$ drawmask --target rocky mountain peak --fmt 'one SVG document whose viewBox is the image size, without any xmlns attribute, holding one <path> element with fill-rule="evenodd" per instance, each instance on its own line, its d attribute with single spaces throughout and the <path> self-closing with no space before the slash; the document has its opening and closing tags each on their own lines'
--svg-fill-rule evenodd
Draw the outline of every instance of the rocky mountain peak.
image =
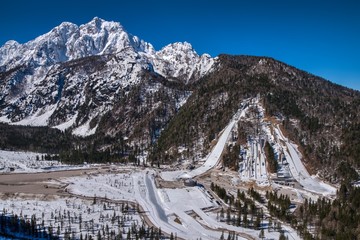
<svg viewBox="0 0 360 240">
<path fill-rule="evenodd" d="M 153 46 L 138 37 L 127 32 L 120 23 L 104 20 L 95 16 L 90 22 L 79 26 L 69 22 L 64 22 L 47 33 L 36 38 L 24 44 L 20 44 L 14 41 L 10 41 L 0 48 L 0 116 L 1 121 L 25 125 L 46 125 L 62 129 L 73 128 L 75 133 L 79 135 L 87 135 L 95 133 L 97 124 L 105 113 L 112 110 L 117 101 L 125 96 L 131 89 L 148 84 L 148 77 L 155 76 L 187 83 L 198 79 L 211 70 L 214 60 L 208 55 L 199 56 L 188 42 L 171 44 L 156 52 Z"/>
<path fill-rule="evenodd" d="M 166 72 L 161 73 L 166 76 L 170 76 L 181 79 L 187 82 L 197 79 L 201 77 L 208 72 L 215 60 L 211 58 L 210 55 L 206 54 L 199 56 L 190 43 L 186 42 L 176 42 L 178 43 L 173 43 L 166 46 L 156 53 L 157 55 L 169 65 L 172 67 L 165 68 Z"/>
</svg>

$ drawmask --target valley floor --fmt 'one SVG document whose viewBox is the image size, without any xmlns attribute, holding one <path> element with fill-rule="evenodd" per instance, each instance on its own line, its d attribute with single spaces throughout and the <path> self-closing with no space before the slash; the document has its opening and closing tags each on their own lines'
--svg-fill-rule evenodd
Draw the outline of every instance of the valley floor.
<svg viewBox="0 0 360 240">
<path fill-rule="evenodd" d="M 300 239 L 296 231 L 283 222 L 279 231 L 270 231 L 269 222 L 269 214 L 265 205 L 257 204 L 263 210 L 266 217 L 258 230 L 227 224 L 218 213 L 229 206 L 218 197 L 210 188 L 212 182 L 220 184 L 230 193 L 235 194 L 237 190 L 245 191 L 251 186 L 256 186 L 261 191 L 275 189 L 290 196 L 293 202 L 303 202 L 304 198 L 315 199 L 320 196 L 330 196 L 335 193 L 335 188 L 310 175 L 302 163 L 300 154 L 293 143 L 286 138 L 277 126 L 274 131 L 264 130 L 274 135 L 270 136 L 276 149 L 281 150 L 286 158 L 291 176 L 299 184 L 291 186 L 280 185 L 274 181 L 274 177 L 267 172 L 265 159 L 260 140 L 251 139 L 247 155 L 240 168 L 239 172 L 223 171 L 220 167 L 221 156 L 230 139 L 231 133 L 238 121 L 246 116 L 247 107 L 241 107 L 218 137 L 217 143 L 201 165 L 193 170 L 181 170 L 171 171 L 164 169 L 139 168 L 115 165 L 78 166 L 71 170 L 68 166 L 63 166 L 56 161 L 47 163 L 49 168 L 37 168 L 36 153 L 13 153 L 0 151 L 0 163 L 3 167 L 3 172 L 11 169 L 15 172 L 0 174 L 0 190 L 1 194 L 0 209 L 10 209 L 15 214 L 28 216 L 35 214 L 39 220 L 44 220 L 43 225 L 60 229 L 59 236 L 65 237 L 64 229 L 69 229 L 74 235 L 85 234 L 95 234 L 107 226 L 114 232 L 126 235 L 133 223 L 159 228 L 169 237 L 174 234 L 181 239 L 219 239 L 230 234 L 239 239 L 258 239 L 263 228 L 266 239 L 278 239 L 281 231 L 290 239 Z M 194 186 L 186 186 L 182 183 L 190 179 L 198 180 L 198 184 Z M 58 218 L 70 219 L 64 227 Z M 53 167 L 66 167 L 66 170 L 50 171 Z M 26 172 L 34 171 L 38 173 L 19 173 L 19 168 Z M 118 215 L 118 223 L 110 215 Z M 167 183 L 166 187 L 161 187 L 161 182 Z M 124 210 L 124 204 L 131 206 Z M 134 208 L 138 211 L 129 211 Z"/>
</svg>

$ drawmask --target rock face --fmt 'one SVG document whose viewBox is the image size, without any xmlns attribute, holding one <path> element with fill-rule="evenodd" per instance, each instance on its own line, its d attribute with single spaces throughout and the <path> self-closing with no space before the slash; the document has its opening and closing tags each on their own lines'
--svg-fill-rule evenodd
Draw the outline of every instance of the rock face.
<svg viewBox="0 0 360 240">
<path fill-rule="evenodd" d="M 164 85 L 159 83 L 155 86 L 149 86 L 151 80 L 165 78 L 183 84 L 195 81 L 210 71 L 215 60 L 206 54 L 199 56 L 189 43 L 173 43 L 156 52 L 152 45 L 126 32 L 118 22 L 108 22 L 96 17 L 88 23 L 80 26 L 71 23 L 65 22 L 56 27 L 49 32 L 35 39 L 24 44 L 20 44 L 14 41 L 8 41 L 0 50 L 0 119 L 4 122 L 23 125 L 42 126 L 50 126 L 62 129 L 72 128 L 74 134 L 87 136 L 95 133 L 98 123 L 104 114 L 113 110 L 114 106 L 137 88 L 153 89 L 152 94 L 158 91 Z M 184 92 L 174 106 L 183 103 L 188 94 Z"/>
<path fill-rule="evenodd" d="M 195 81 L 203 76 L 210 71 L 212 66 L 213 66 L 214 60 L 210 55 L 206 54 L 200 56 L 197 54 L 189 43 L 185 42 L 186 43 L 177 43 L 171 44 L 165 47 L 156 53 L 160 60 L 154 62 L 155 67 L 159 73 L 165 76 L 173 78 L 181 79 L 187 83 L 190 81 Z"/>
</svg>

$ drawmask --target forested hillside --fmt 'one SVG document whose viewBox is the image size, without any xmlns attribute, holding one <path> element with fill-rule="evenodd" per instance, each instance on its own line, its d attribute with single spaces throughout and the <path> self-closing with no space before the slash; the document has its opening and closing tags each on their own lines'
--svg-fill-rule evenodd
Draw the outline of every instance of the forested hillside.
<svg viewBox="0 0 360 240">
<path fill-rule="evenodd" d="M 326 176 L 335 181 L 340 176 L 348 173 L 340 171 L 334 172 L 344 161 L 356 167 L 360 167 L 359 149 L 360 145 L 357 136 L 359 131 L 360 93 L 335 84 L 270 58 L 243 56 L 220 55 L 217 69 L 192 85 L 193 93 L 187 102 L 171 122 L 161 136 L 152 155 L 154 159 L 174 159 L 178 156 L 177 149 L 181 147 L 186 147 L 189 157 L 201 151 L 203 156 L 210 150 L 211 142 L 226 125 L 239 106 L 243 99 L 258 96 L 262 99 L 268 117 L 276 117 L 282 120 L 283 126 L 290 138 L 301 146 L 306 162 L 314 171 L 319 170 Z"/>
<path fill-rule="evenodd" d="M 360 142 L 358 137 L 360 133 L 360 93 L 356 91 L 335 84 L 270 58 L 258 57 L 221 55 L 214 66 L 214 70 L 195 82 L 187 85 L 180 81 L 171 81 L 150 71 L 142 71 L 142 81 L 133 86 L 117 91 L 117 98 L 112 100 L 112 106 L 110 110 L 89 119 L 89 127 L 97 130 L 95 134 L 87 137 L 73 136 L 71 128 L 64 132 L 44 127 L 37 128 L 8 126 L 2 123 L 1 147 L 5 149 L 20 149 L 58 153 L 62 152 L 63 158 L 68 160 L 78 158 L 85 162 L 88 157 L 93 161 L 106 161 L 101 157 L 92 157 L 91 153 L 104 153 L 113 160 L 146 153 L 150 151 L 149 160 L 153 163 L 170 163 L 183 158 L 195 160 L 203 157 L 209 152 L 212 142 L 220 131 L 225 127 L 244 99 L 259 97 L 264 107 L 268 118 L 274 117 L 282 121 L 282 126 L 288 137 L 300 145 L 306 165 L 315 172 L 319 172 L 333 182 L 345 177 L 353 178 L 357 176 L 354 169 L 360 167 Z M 90 91 L 89 85 L 89 102 L 79 108 L 78 118 L 83 118 L 82 123 L 87 121 L 87 106 L 97 105 L 96 101 L 102 102 Z M 242 129 L 242 138 L 246 139 L 249 129 L 244 125 Z M 186 149 L 181 154 L 178 149 Z M 105 96 L 107 92 L 101 92 Z"/>
</svg>

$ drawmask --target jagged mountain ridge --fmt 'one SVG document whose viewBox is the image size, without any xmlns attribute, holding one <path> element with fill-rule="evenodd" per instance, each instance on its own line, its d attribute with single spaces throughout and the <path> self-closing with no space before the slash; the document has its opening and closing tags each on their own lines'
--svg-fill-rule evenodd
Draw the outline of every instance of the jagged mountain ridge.
<svg viewBox="0 0 360 240">
<path fill-rule="evenodd" d="M 33 67 L 50 65 L 54 64 L 96 55 L 115 54 L 129 48 L 141 56 L 146 56 L 149 63 L 156 65 L 155 70 L 161 72 L 181 72 L 183 76 L 179 74 L 165 75 L 163 76 L 177 78 L 182 77 L 186 80 L 189 80 L 194 72 L 184 69 L 181 71 L 181 64 L 188 64 L 190 61 L 192 65 L 202 62 L 211 65 L 212 59 L 207 53 L 202 56 L 198 55 L 189 43 L 176 43 L 170 44 L 157 52 L 152 45 L 127 32 L 118 22 L 109 22 L 96 17 L 93 20 L 86 24 L 78 26 L 72 23 L 64 22 L 47 33 L 35 39 L 24 44 L 20 44 L 13 40 L 8 41 L 0 49 L 0 66 L 2 72 L 8 71 L 20 65 L 28 64 Z M 171 64 L 173 69 L 163 69 L 163 64 Z"/>
<path fill-rule="evenodd" d="M 214 62 L 213 58 L 206 54 L 199 56 L 189 43 L 179 43 L 171 44 L 156 52 L 152 45 L 126 32 L 120 24 L 115 22 L 108 22 L 98 18 L 94 19 L 88 23 L 80 26 L 65 22 L 56 27 L 49 32 L 25 44 L 19 44 L 14 41 L 8 41 L 0 50 L 0 90 L 0 113 L 2 121 L 23 125 L 46 126 L 56 126 L 61 129 L 74 128 L 74 134 L 89 135 L 96 131 L 96 123 L 90 125 L 90 121 L 95 118 L 99 121 L 102 115 L 114 108 L 115 102 L 131 92 L 132 87 L 141 85 L 143 81 L 142 76 L 147 73 L 153 73 L 153 78 L 165 77 L 174 81 L 188 83 L 198 79 L 209 71 Z M 89 109 L 86 113 L 80 109 Z"/>
</svg>

